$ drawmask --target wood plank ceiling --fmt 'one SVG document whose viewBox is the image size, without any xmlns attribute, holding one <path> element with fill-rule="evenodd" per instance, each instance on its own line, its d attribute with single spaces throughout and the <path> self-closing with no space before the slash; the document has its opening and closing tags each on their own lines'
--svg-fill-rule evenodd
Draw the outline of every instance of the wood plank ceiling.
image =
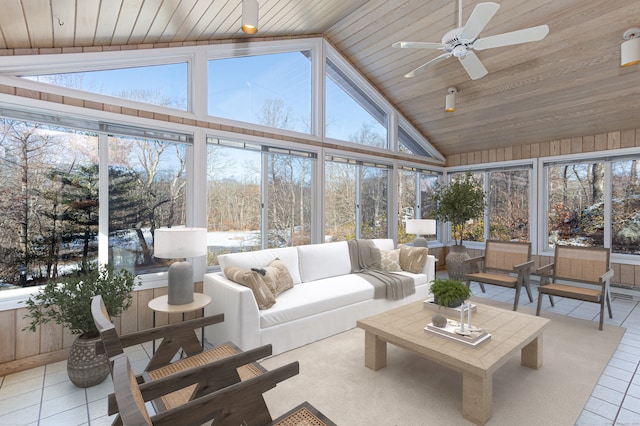
<svg viewBox="0 0 640 426">
<path fill-rule="evenodd" d="M 411 79 L 402 76 L 442 52 L 391 48 L 391 44 L 399 40 L 439 42 L 443 34 L 458 26 L 458 0 L 260 0 L 259 37 L 301 36 L 321 34 L 343 53 L 427 138 L 443 155 L 603 133 L 624 129 L 640 128 L 640 65 L 623 68 L 619 66 L 622 35 L 630 27 L 640 27 L 640 1 L 633 0 L 495 0 L 501 7 L 482 33 L 482 37 L 544 24 L 550 27 L 549 35 L 543 41 L 482 51 L 477 53 L 490 74 L 476 81 L 470 80 L 457 60 L 451 57 Z M 240 32 L 241 0 L 3 0 L 0 16 L 0 50 L 18 49 L 165 43 L 186 41 L 246 39 L 250 37 Z M 458 88 L 456 113 L 444 113 L 444 100 L 449 86 Z M 466 22 L 477 1 L 463 0 L 462 23 Z"/>
</svg>

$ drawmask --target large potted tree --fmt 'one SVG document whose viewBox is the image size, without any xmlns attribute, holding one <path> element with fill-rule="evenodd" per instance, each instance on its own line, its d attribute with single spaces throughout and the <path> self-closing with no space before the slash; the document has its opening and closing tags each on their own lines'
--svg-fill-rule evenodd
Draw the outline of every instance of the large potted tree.
<svg viewBox="0 0 640 426">
<path fill-rule="evenodd" d="M 457 280 L 463 280 L 465 272 L 465 261 L 469 256 L 463 243 L 465 225 L 469 220 L 477 218 L 483 214 L 485 205 L 485 193 L 479 182 L 471 173 L 467 172 L 461 176 L 455 178 L 448 184 L 436 183 L 432 199 L 435 205 L 434 214 L 438 220 L 451 223 L 454 240 L 454 245 L 449 247 L 449 251 L 445 259 L 449 276 Z"/>
<path fill-rule="evenodd" d="M 31 320 L 28 329 L 35 332 L 38 326 L 52 321 L 69 329 L 72 334 L 78 335 L 72 345 L 67 362 L 67 372 L 70 379 L 76 386 L 85 388 L 101 383 L 108 376 L 110 371 L 106 354 L 96 354 L 95 348 L 100 338 L 91 313 L 91 298 L 100 293 L 110 316 L 118 316 L 132 304 L 132 291 L 139 282 L 132 273 L 126 270 L 114 271 L 114 268 L 108 265 L 102 266 L 90 265 L 84 270 L 48 283 L 26 301 L 28 312 L 25 317 Z"/>
</svg>

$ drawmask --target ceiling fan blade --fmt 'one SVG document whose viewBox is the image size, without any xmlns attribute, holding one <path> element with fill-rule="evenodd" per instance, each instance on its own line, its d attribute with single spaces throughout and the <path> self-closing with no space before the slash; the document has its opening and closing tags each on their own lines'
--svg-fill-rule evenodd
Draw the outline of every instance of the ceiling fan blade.
<svg viewBox="0 0 640 426">
<path fill-rule="evenodd" d="M 397 48 L 410 48 L 431 49 L 444 49 L 445 46 L 441 43 L 421 42 L 408 42 L 403 41 L 397 42 L 392 44 L 392 47 Z"/>
<path fill-rule="evenodd" d="M 458 39 L 463 42 L 470 42 L 476 39 L 480 33 L 495 14 L 500 7 L 499 4 L 491 2 L 486 2 L 477 4 L 465 25 Z"/>
<path fill-rule="evenodd" d="M 409 78 L 413 77 L 428 67 L 438 62 L 451 56 L 451 53 L 447 52 L 448 53 L 444 53 L 433 59 L 424 64 L 410 72 L 404 75 L 405 78 Z"/>
<path fill-rule="evenodd" d="M 459 58 L 459 60 L 471 79 L 474 80 L 478 79 L 489 73 L 477 56 L 472 51 L 468 51 L 466 55 Z"/>
<path fill-rule="evenodd" d="M 496 35 L 476 40 L 473 44 L 473 50 L 480 50 L 518 44 L 542 40 L 545 38 L 549 31 L 549 27 L 545 24 L 540 26 L 534 27 Z"/>
</svg>

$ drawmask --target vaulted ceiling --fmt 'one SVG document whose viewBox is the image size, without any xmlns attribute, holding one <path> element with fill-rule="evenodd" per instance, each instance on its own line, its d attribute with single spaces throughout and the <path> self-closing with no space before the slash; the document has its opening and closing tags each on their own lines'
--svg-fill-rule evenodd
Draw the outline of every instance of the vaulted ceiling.
<svg viewBox="0 0 640 426">
<path fill-rule="evenodd" d="M 260 0 L 259 37 L 322 35 L 347 57 L 356 68 L 444 155 L 546 141 L 640 127 L 640 65 L 620 68 L 620 46 L 626 29 L 640 26 L 640 1 L 633 0 L 495 0 L 501 7 L 479 36 L 483 37 L 544 24 L 550 27 L 549 35 L 542 41 L 476 52 L 489 73 L 478 80 L 471 80 L 455 58 L 446 59 L 411 79 L 403 75 L 440 54 L 437 50 L 395 49 L 390 46 L 397 41 L 440 42 L 444 33 L 458 26 L 458 0 Z M 3 0 L 0 15 L 0 49 L 18 49 L 165 43 L 204 40 L 249 39 L 240 29 L 241 0 Z M 458 88 L 456 113 L 444 113 L 444 105 L 447 87 Z M 478 1 L 462 0 L 462 23 L 466 21 Z"/>
</svg>

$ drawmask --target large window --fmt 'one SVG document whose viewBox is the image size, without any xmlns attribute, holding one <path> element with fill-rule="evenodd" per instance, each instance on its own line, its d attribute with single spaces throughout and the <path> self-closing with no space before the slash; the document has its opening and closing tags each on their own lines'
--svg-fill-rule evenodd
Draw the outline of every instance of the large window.
<svg viewBox="0 0 640 426">
<path fill-rule="evenodd" d="M 398 125 L 398 151 L 402 153 L 419 155 L 427 157 L 433 157 L 432 153 L 428 150 L 419 142 L 418 138 L 414 136 L 407 130 L 402 125 Z"/>
<path fill-rule="evenodd" d="M 406 219 L 434 219 L 434 207 L 432 199 L 435 183 L 439 181 L 440 175 L 435 172 L 424 171 L 411 167 L 399 167 L 398 172 L 398 243 L 407 243 L 411 242 L 415 239 L 415 235 L 406 233 Z M 437 235 L 424 235 L 424 237 L 430 240 L 437 238 Z"/>
<path fill-rule="evenodd" d="M 108 140 L 109 152 L 109 263 L 117 268 L 124 268 L 134 271 L 138 274 L 146 273 L 169 267 L 166 260 L 153 258 L 153 235 L 156 228 L 186 225 L 186 144 L 167 142 L 160 140 L 119 136 L 110 136 Z"/>
<path fill-rule="evenodd" d="M 615 253 L 640 255 L 640 177 L 638 167 L 638 159 L 623 159 L 612 163 L 612 213 L 611 218 L 612 228 L 611 236 L 612 240 L 611 249 Z"/>
<path fill-rule="evenodd" d="M 208 114 L 214 116 L 286 130 L 310 133 L 312 129 L 311 116 L 311 68 L 310 51 L 280 53 L 210 60 L 208 67 Z"/>
<path fill-rule="evenodd" d="M 62 62 L 57 55 L 35 55 L 23 64 L 3 67 L 2 75 L 11 78 L 16 88 L 49 94 L 36 104 L 19 96 L 1 105 L 2 129 L 0 136 L 0 182 L 4 196 L 0 198 L 0 284 L 35 283 L 63 275 L 87 262 L 100 261 L 155 279 L 157 272 L 166 271 L 169 261 L 153 258 L 154 229 L 167 226 L 203 226 L 206 218 L 209 235 L 209 265 L 217 265 L 216 255 L 224 252 L 296 245 L 322 241 L 324 229 L 328 240 L 389 237 L 389 229 L 397 227 L 388 217 L 396 187 L 389 191 L 392 160 L 375 155 L 381 151 L 399 148 L 402 153 L 444 160 L 331 46 L 318 39 L 257 43 L 237 49 L 237 45 L 208 45 L 102 54 L 67 54 Z M 421 170 L 410 189 L 412 214 L 424 216 L 427 187 Z M 330 144 L 337 157 L 328 160 L 324 171 L 317 171 L 317 153 Z M 222 129 L 214 143 L 203 135 Z M 256 131 L 257 125 L 273 129 L 266 135 Z M 256 125 L 236 131 L 239 121 Z M 324 211 L 312 208 L 323 199 Z M 399 127 L 390 132 L 390 122 Z M 390 134 L 398 135 L 390 145 Z M 325 173 L 323 182 L 314 181 Z M 361 146 L 353 153 L 354 144 Z"/>
<path fill-rule="evenodd" d="M 325 136 L 331 138 L 379 148 L 388 148 L 387 136 L 388 116 L 374 101 L 331 61 L 327 59 L 326 64 L 325 92 Z"/>
<path fill-rule="evenodd" d="M 530 214 L 529 199 L 530 195 L 529 191 L 530 185 L 529 169 L 524 169 L 489 171 L 489 198 L 488 202 L 490 227 L 489 232 L 491 239 L 518 241 L 530 241 L 530 229 L 529 218 Z"/>
<path fill-rule="evenodd" d="M 292 153 L 268 153 L 267 157 L 268 163 L 267 167 L 268 181 L 267 197 L 268 211 L 268 247 L 296 246 L 311 243 L 311 193 L 311 177 L 315 161 L 307 157 L 301 157 Z"/>
<path fill-rule="evenodd" d="M 94 134 L 35 123 L 2 118 L 0 122 L 0 184 L 2 195 L 0 199 L 0 285 L 6 289 L 16 285 L 36 285 L 70 273 L 97 259 L 98 211 L 98 137 Z"/>
<path fill-rule="evenodd" d="M 407 243 L 413 241 L 414 235 L 406 233 L 406 220 L 411 219 L 415 219 L 416 212 L 417 184 L 417 171 L 413 168 L 401 168 L 397 170 L 398 176 L 398 243 Z"/>
<path fill-rule="evenodd" d="M 363 164 L 358 168 L 360 193 L 358 205 L 360 224 L 360 238 L 370 239 L 381 238 L 386 238 L 388 235 L 387 207 L 388 187 L 388 177 L 389 171 L 387 167 L 370 164 Z"/>
<path fill-rule="evenodd" d="M 462 237 L 462 241 L 481 242 L 485 241 L 484 223 L 486 214 L 479 217 L 471 219 L 464 225 L 464 233 Z M 479 186 L 483 188 L 485 187 L 485 172 L 481 171 L 470 171 L 473 177 Z M 463 177 L 468 172 L 456 172 L 449 175 L 449 180 L 454 181 Z M 452 229 L 451 232 L 451 240 L 460 239 L 460 230 Z"/>
<path fill-rule="evenodd" d="M 350 240 L 356 238 L 356 210 L 357 200 L 356 183 L 357 165 L 349 163 L 340 159 L 325 162 L 325 179 L 324 186 L 325 208 L 324 214 L 325 222 L 325 242 Z"/>
<path fill-rule="evenodd" d="M 225 253 L 258 250 L 262 248 L 294 246 L 311 243 L 312 189 L 312 177 L 314 173 L 315 157 L 313 153 L 240 142 L 209 138 L 207 149 L 207 225 L 209 232 L 209 265 L 218 265 L 217 256 Z"/>
<path fill-rule="evenodd" d="M 388 234 L 388 203 L 387 199 L 389 168 L 384 165 L 333 156 L 327 156 L 325 164 L 325 180 L 324 184 L 325 206 L 325 241 L 341 241 L 359 238 L 386 238 Z"/>
<path fill-rule="evenodd" d="M 244 144 L 230 145 L 221 145 L 217 139 L 210 139 L 207 149 L 207 226 L 209 233 L 209 254 L 208 265 L 218 265 L 217 256 L 224 253 L 259 250 L 261 246 L 261 231 L 262 201 L 261 190 L 262 180 L 261 167 L 262 161 L 259 146 L 248 147 Z"/>
<path fill-rule="evenodd" d="M 547 164 L 545 168 L 548 191 L 548 216 L 547 227 L 549 248 L 559 244 L 603 247 L 610 247 L 612 252 L 624 255 L 640 255 L 640 193 L 637 154 L 616 157 L 585 159 Z M 605 196 L 610 187 L 611 199 Z"/>
<path fill-rule="evenodd" d="M 188 69 L 187 62 L 171 64 L 111 69 L 94 71 L 61 73 L 42 75 L 28 75 L 23 77 L 36 81 L 68 88 L 76 89 L 99 94 L 182 110 L 188 110 Z"/>
<path fill-rule="evenodd" d="M 548 208 L 547 230 L 549 247 L 559 244 L 594 246 L 602 247 L 604 243 L 604 191 L 605 165 L 603 161 L 573 162 L 548 165 L 546 169 Z"/>
</svg>

